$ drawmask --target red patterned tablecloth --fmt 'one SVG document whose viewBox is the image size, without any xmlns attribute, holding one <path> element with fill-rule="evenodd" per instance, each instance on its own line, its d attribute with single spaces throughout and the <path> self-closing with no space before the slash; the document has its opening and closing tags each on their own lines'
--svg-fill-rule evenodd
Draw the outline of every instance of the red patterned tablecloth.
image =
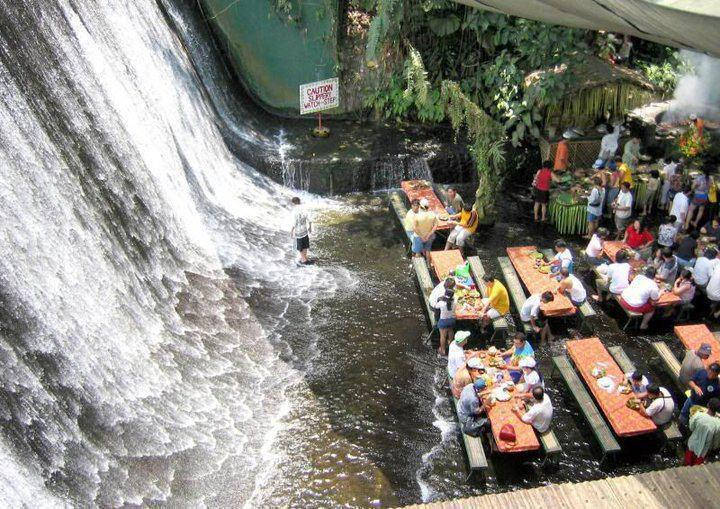
<svg viewBox="0 0 720 509">
<path fill-rule="evenodd" d="M 720 344 L 714 334 L 710 331 L 706 325 L 702 324 L 688 325 L 675 326 L 674 331 L 676 335 L 687 349 L 693 350 L 697 350 L 702 343 L 707 343 L 711 345 L 712 353 L 708 359 L 703 361 L 706 367 L 715 362 L 720 362 Z"/>
<path fill-rule="evenodd" d="M 444 280 L 448 274 L 452 271 L 459 265 L 465 262 L 459 250 L 443 250 L 441 251 L 431 251 L 429 254 L 430 263 L 439 281 Z M 477 303 L 472 306 L 466 304 L 461 306 L 456 309 L 456 318 L 462 320 L 475 320 L 481 317 L 480 312 L 482 305 L 478 299 Z M 477 289 L 477 282 L 475 282 L 475 289 Z"/>
</svg>

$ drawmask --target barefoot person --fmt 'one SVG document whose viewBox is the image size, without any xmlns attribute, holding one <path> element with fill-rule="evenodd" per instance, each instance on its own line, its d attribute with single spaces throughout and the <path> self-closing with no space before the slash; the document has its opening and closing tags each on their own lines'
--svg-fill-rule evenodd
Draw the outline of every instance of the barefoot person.
<svg viewBox="0 0 720 509">
<path fill-rule="evenodd" d="M 435 234 L 438 224 L 438 218 L 433 212 L 429 211 L 429 201 L 424 198 L 420 200 L 420 211 L 413 217 L 412 224 L 413 229 L 412 244 L 412 252 L 415 257 L 427 256 L 432 247 L 432 244 L 435 238 Z"/>
<path fill-rule="evenodd" d="M 482 317 L 482 327 L 484 331 L 490 321 L 506 314 L 509 310 L 509 298 L 507 290 L 501 282 L 487 273 L 483 278 L 488 292 L 488 297 L 482 299 L 483 307 L 480 313 Z"/>
<path fill-rule="evenodd" d="M 458 214 L 451 215 L 450 218 L 456 226 L 450 234 L 446 243 L 445 250 L 453 249 L 457 247 L 462 251 L 468 238 L 476 231 L 479 222 L 477 212 L 473 210 L 471 204 L 463 204 L 462 209 Z M 459 222 L 455 222 L 454 219 L 459 219 Z"/>
<path fill-rule="evenodd" d="M 300 197 L 294 197 L 290 200 L 293 205 L 291 235 L 294 240 L 295 249 L 299 252 L 300 259 L 298 263 L 305 265 L 309 263 L 307 255 L 309 247 L 309 234 L 312 233 L 312 224 L 306 211 L 301 205 Z"/>
<path fill-rule="evenodd" d="M 447 289 L 444 295 L 437 300 L 436 307 L 439 311 L 440 315 L 437 325 L 440 333 L 440 344 L 438 350 L 439 355 L 445 355 L 446 351 L 446 344 L 450 341 L 453 336 L 453 331 L 456 320 L 455 314 L 456 306 L 456 302 L 454 298 L 454 291 L 451 289 Z"/>
</svg>

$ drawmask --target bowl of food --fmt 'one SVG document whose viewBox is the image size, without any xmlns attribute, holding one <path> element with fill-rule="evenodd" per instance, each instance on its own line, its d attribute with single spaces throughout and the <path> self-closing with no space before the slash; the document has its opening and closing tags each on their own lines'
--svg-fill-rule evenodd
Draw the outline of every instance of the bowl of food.
<svg viewBox="0 0 720 509">
<path fill-rule="evenodd" d="M 631 409 L 634 410 L 638 410 L 641 404 L 640 402 L 641 401 L 636 398 L 629 398 L 626 402 L 626 406 Z"/>
</svg>

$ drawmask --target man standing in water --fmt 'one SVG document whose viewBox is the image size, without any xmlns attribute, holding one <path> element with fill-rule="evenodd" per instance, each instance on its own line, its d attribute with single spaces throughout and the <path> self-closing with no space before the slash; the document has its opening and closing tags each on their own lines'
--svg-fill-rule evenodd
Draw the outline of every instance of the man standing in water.
<svg viewBox="0 0 720 509">
<path fill-rule="evenodd" d="M 312 230 L 312 224 L 307 213 L 301 205 L 300 197 L 294 197 L 290 200 L 293 206 L 293 214 L 291 233 L 294 240 L 294 244 L 300 256 L 299 264 L 306 265 L 310 263 L 308 259 L 307 254 L 309 247 L 309 235 Z"/>
</svg>

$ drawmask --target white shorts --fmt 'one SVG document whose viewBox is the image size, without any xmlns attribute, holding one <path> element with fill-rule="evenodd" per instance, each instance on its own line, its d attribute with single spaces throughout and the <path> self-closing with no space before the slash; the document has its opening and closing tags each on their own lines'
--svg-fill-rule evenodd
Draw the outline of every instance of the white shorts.
<svg viewBox="0 0 720 509">
<path fill-rule="evenodd" d="M 471 234 L 469 230 L 459 225 L 457 225 L 450 234 L 448 238 L 448 243 L 454 244 L 458 246 L 463 247 L 467 239 Z"/>
<path fill-rule="evenodd" d="M 491 307 L 490 307 L 487 312 L 487 316 L 491 319 L 495 319 L 500 317 L 501 316 L 499 312 L 495 309 Z M 483 306 L 487 305 L 489 302 L 489 298 L 483 298 L 482 300 Z"/>
</svg>

